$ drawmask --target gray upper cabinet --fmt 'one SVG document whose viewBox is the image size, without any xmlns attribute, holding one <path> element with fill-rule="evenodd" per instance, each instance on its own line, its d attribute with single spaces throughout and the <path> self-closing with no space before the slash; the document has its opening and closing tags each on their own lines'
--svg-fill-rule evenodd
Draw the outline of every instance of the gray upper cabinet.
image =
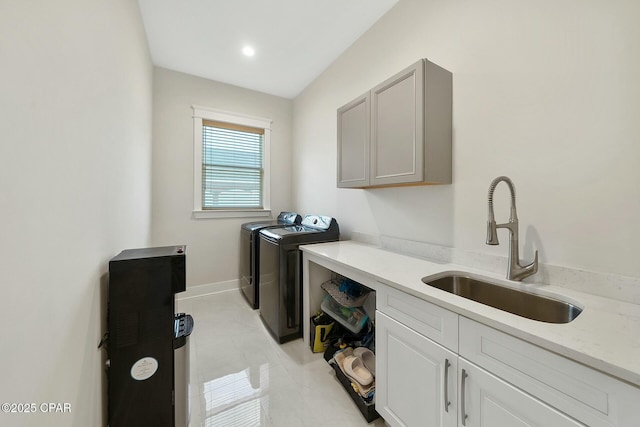
<svg viewBox="0 0 640 427">
<path fill-rule="evenodd" d="M 419 184 L 451 184 L 452 94 L 452 74 L 427 60 L 423 59 L 375 87 L 366 94 L 338 109 L 338 186 L 355 188 Z"/>
</svg>

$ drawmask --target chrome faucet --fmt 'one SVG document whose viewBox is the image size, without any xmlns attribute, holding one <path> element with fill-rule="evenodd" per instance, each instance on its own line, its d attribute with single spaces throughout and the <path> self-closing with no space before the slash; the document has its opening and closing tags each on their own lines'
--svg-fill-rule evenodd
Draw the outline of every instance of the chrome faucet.
<svg viewBox="0 0 640 427">
<path fill-rule="evenodd" d="M 507 279 L 511 280 L 520 281 L 525 278 L 536 273 L 538 269 L 538 252 L 536 249 L 534 260 L 531 264 L 525 266 L 521 266 L 519 260 L 518 237 L 518 221 L 516 209 L 516 198 L 514 185 L 510 178 L 503 176 L 499 176 L 492 181 L 488 193 L 488 203 L 489 211 L 488 216 L 486 245 L 499 245 L 497 233 L 497 228 L 507 228 L 510 232 L 509 250 Z M 497 224 L 494 217 L 493 198 L 493 194 L 496 187 L 502 181 L 508 185 L 511 195 L 511 200 L 510 217 L 508 223 L 501 224 Z"/>
</svg>

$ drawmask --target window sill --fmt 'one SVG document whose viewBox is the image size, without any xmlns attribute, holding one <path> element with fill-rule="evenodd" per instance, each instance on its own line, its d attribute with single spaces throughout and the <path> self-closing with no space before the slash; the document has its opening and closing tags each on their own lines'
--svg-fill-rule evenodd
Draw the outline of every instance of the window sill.
<svg viewBox="0 0 640 427">
<path fill-rule="evenodd" d="M 271 216 L 271 210 L 195 210 L 191 212 L 194 219 L 204 219 L 227 218 L 262 218 Z"/>
</svg>

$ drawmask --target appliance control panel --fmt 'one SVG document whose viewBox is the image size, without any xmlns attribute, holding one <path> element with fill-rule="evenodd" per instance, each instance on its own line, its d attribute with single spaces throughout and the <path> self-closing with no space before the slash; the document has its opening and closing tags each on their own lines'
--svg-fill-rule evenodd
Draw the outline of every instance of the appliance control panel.
<svg viewBox="0 0 640 427">
<path fill-rule="evenodd" d="M 332 217 L 319 215 L 306 215 L 302 221 L 302 226 L 310 227 L 317 229 L 328 230 L 332 226 L 332 222 L 335 223 L 335 221 Z"/>
<path fill-rule="evenodd" d="M 279 216 L 278 217 L 278 221 L 283 223 L 296 224 L 300 224 L 301 218 L 302 217 L 298 214 L 293 212 L 281 212 Z"/>
</svg>

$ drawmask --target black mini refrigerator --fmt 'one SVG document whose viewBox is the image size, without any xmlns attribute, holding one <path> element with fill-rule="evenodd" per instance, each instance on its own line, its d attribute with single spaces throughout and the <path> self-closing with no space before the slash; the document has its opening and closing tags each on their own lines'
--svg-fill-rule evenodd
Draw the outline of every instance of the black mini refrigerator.
<svg viewBox="0 0 640 427">
<path fill-rule="evenodd" d="M 189 424 L 188 391 L 188 380 L 189 376 L 188 359 L 189 337 L 193 328 L 193 319 L 189 314 L 175 313 L 175 294 L 185 291 L 185 246 L 172 246 L 126 250 L 109 261 L 108 320 L 108 401 L 109 427 L 151 426 L 158 427 L 185 427 Z"/>
</svg>

